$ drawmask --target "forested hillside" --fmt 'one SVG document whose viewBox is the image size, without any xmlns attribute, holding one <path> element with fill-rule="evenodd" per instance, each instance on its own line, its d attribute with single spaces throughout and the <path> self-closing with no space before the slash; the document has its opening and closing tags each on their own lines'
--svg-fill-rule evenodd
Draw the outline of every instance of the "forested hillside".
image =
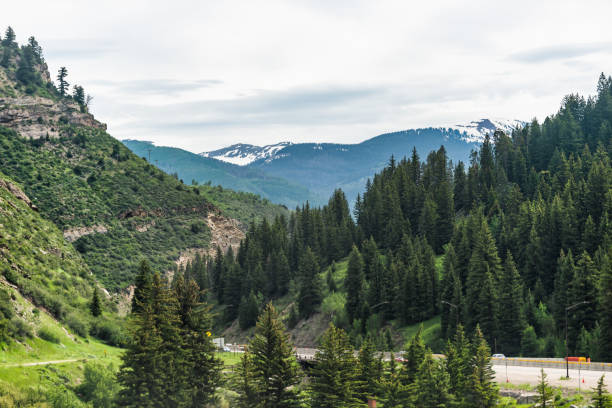
<svg viewBox="0 0 612 408">
<path fill-rule="evenodd" d="M 207 219 L 208 215 L 220 211 L 213 201 L 216 197 L 220 206 L 230 207 L 245 223 L 260 216 L 244 208 L 244 203 L 233 205 L 215 192 L 186 185 L 137 156 L 106 132 L 106 126 L 96 121 L 89 112 L 83 88 L 75 85 L 71 95 L 68 88 L 66 68 L 59 71 L 57 89 L 50 80 L 40 46 L 32 37 L 27 46 L 18 47 L 13 36 L 6 35 L 1 43 L 0 92 L 0 170 L 19 183 L 43 215 L 64 231 L 64 235 L 80 253 L 97 278 L 110 290 L 118 290 L 131 285 L 141 258 L 146 257 L 157 271 L 171 270 L 182 253 L 187 250 L 208 248 L 211 237 Z M 250 200 L 253 208 L 272 217 L 286 210 L 254 197 Z"/>
<path fill-rule="evenodd" d="M 415 323 L 442 314 L 441 337 L 451 337 L 458 322 L 471 331 L 479 324 L 493 350 L 511 355 L 562 356 L 565 309 L 583 301 L 569 311 L 568 333 L 570 352 L 598 359 L 610 359 L 612 347 L 612 227 L 608 218 L 612 204 L 612 127 L 612 78 L 601 75 L 595 97 L 566 96 L 558 113 L 540 123 L 535 121 L 508 136 L 500 131 L 486 138 L 478 152 L 473 153 L 470 162 L 451 164 L 443 146 L 422 161 L 416 151 L 399 161 L 392 157 L 385 169 L 370 180 L 355 205 L 355 219 L 351 218 L 343 192 L 337 190 L 327 205 L 319 209 L 304 205 L 289 217 L 251 227 L 237 254 L 219 256 L 209 271 L 218 301 L 225 304 L 228 320 L 240 314 L 236 305 L 245 310 L 257 308 L 257 299 L 275 299 L 295 287 L 296 313 L 303 319 L 320 310 L 324 285 L 320 271 L 348 255 L 347 274 L 339 290 L 345 294 L 343 314 L 333 316 L 336 324 L 350 331 L 354 341 L 367 334 L 376 335 L 385 322 Z M 436 262 L 442 262 L 442 273 L 437 273 Z"/>
</svg>

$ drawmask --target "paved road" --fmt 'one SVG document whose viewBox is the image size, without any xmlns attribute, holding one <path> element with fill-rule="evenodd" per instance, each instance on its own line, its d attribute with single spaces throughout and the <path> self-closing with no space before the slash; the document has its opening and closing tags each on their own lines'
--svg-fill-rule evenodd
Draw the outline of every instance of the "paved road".
<svg viewBox="0 0 612 408">
<path fill-rule="evenodd" d="M 548 375 L 547 380 L 551 386 L 576 389 L 591 389 L 595 387 L 601 375 L 605 374 L 605 382 L 608 389 L 612 388 L 612 372 L 580 370 L 580 382 L 579 384 L 578 370 L 569 369 L 570 380 L 561 380 L 560 378 L 566 376 L 566 370 L 558 368 L 544 368 L 544 372 Z M 516 385 L 523 384 L 530 384 L 534 385 L 538 383 L 541 368 L 535 367 L 507 366 L 507 370 L 509 382 Z M 506 369 L 505 365 L 493 365 L 496 375 L 496 380 L 500 383 L 506 383 Z"/>
</svg>

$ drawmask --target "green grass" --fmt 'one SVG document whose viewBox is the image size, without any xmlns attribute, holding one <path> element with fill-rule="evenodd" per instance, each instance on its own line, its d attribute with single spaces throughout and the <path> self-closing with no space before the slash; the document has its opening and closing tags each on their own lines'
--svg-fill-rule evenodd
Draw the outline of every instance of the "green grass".
<svg viewBox="0 0 612 408">
<path fill-rule="evenodd" d="M 415 336 L 421 325 L 423 326 L 422 336 L 425 343 L 427 345 L 435 352 L 441 352 L 443 345 L 440 336 L 440 329 L 441 325 L 440 320 L 440 315 L 433 318 L 410 326 L 397 327 L 397 329 L 403 336 L 405 342 L 407 342 Z"/>
<path fill-rule="evenodd" d="M 225 367 L 230 367 L 235 365 L 239 363 L 243 353 L 223 352 L 216 352 L 216 357 L 220 358 L 223 362 Z"/>
</svg>

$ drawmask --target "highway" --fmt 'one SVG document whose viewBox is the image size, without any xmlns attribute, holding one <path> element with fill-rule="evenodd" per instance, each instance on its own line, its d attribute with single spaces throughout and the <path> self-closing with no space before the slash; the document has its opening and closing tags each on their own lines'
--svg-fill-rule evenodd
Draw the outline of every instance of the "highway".
<svg viewBox="0 0 612 408">
<path fill-rule="evenodd" d="M 560 380 L 566 376 L 566 368 L 544 368 L 550 386 L 575 389 L 589 390 L 595 387 L 600 377 L 605 374 L 605 382 L 609 391 L 612 387 L 612 372 L 606 371 L 580 370 L 580 380 L 578 376 L 579 372 L 578 368 L 569 367 L 570 380 Z M 522 384 L 529 384 L 533 385 L 538 384 L 541 367 L 507 366 L 507 374 L 509 383 L 517 385 Z M 494 361 L 493 369 L 495 370 L 497 383 L 506 383 L 506 366 L 500 361 Z"/>
</svg>

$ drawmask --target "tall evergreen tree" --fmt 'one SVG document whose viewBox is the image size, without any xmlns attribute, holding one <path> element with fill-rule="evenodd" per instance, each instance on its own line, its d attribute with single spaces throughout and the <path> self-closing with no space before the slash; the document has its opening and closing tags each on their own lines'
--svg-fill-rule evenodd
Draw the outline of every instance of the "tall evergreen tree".
<svg viewBox="0 0 612 408">
<path fill-rule="evenodd" d="M 350 322 L 359 317 L 359 314 L 362 308 L 364 293 L 364 265 L 362 257 L 356 246 L 354 246 L 349 256 L 347 273 L 344 284 L 347 294 L 347 299 L 345 307 Z"/>
<path fill-rule="evenodd" d="M 118 375 L 118 381 L 123 387 L 118 396 L 118 404 L 123 407 L 165 407 L 180 406 L 185 400 L 185 376 L 181 369 L 183 362 L 180 346 L 181 340 L 179 329 L 178 305 L 176 300 L 158 274 L 154 274 L 149 295 L 132 316 L 134 331 L 131 342 L 123 356 L 123 362 Z"/>
<path fill-rule="evenodd" d="M 491 363 L 491 355 L 489 347 L 479 327 L 477 326 L 473 342 L 472 343 L 473 350 L 472 371 L 469 381 L 469 390 L 467 399 L 471 407 L 482 408 L 491 408 L 496 406 L 499 397 L 498 390 L 495 380 L 495 375 Z"/>
<path fill-rule="evenodd" d="M 413 384 L 416 380 L 420 366 L 428 351 L 428 350 L 423 341 L 422 336 L 423 327 L 421 324 L 418 330 L 414 337 L 411 340 L 403 356 L 404 360 L 402 370 L 402 375 L 403 383 L 407 385 Z"/>
<path fill-rule="evenodd" d="M 102 313 L 101 303 L 100 300 L 97 288 L 94 288 L 91 302 L 90 303 L 90 311 L 92 315 L 92 316 L 97 317 L 101 315 Z"/>
<path fill-rule="evenodd" d="M 612 249 L 610 249 L 607 256 L 603 259 L 599 289 L 599 315 L 601 331 L 601 348 L 602 354 L 601 356 L 604 361 L 612 361 Z"/>
<path fill-rule="evenodd" d="M 499 307 L 500 313 L 499 322 L 499 327 L 503 328 L 503 332 L 498 336 L 499 340 L 500 350 L 507 355 L 516 355 L 520 350 L 520 340 L 522 332 L 525 326 L 525 319 L 523 315 L 523 289 L 520 276 L 514 262 L 512 255 L 508 251 L 505 261 L 499 288 Z"/>
<path fill-rule="evenodd" d="M 358 363 L 353 354 L 353 348 L 345 332 L 331 324 L 328 330 L 324 333 L 319 347 L 315 355 L 315 364 L 311 372 L 311 381 L 310 385 L 312 400 L 311 405 L 321 408 L 351 408 L 364 407 L 359 397 Z"/>
<path fill-rule="evenodd" d="M 185 395 L 184 402 L 185 406 L 193 408 L 200 407 L 205 403 L 213 401 L 216 388 L 222 383 L 221 372 L 223 365 L 222 361 L 215 357 L 215 347 L 209 335 L 212 329 L 212 317 L 210 313 L 210 306 L 201 302 L 201 292 L 196 282 L 192 279 L 185 280 L 180 276 L 175 286 L 175 294 L 178 304 L 178 312 L 180 320 L 181 354 L 180 369 L 185 377 L 184 391 Z"/>
<path fill-rule="evenodd" d="M 59 91 L 61 96 L 66 96 L 69 88 L 69 84 L 66 80 L 66 78 L 68 74 L 66 67 L 61 67 L 58 72 L 57 78 L 58 82 L 58 89 Z"/>
<path fill-rule="evenodd" d="M 152 273 L 148 262 L 143 259 L 140 264 L 138 273 L 135 280 L 134 293 L 132 298 L 131 307 L 132 314 L 140 312 L 146 303 L 151 300 L 150 295 L 152 280 Z"/>
<path fill-rule="evenodd" d="M 416 407 L 436 407 L 438 408 L 453 407 L 455 401 L 454 397 L 450 392 L 450 382 L 449 375 L 444 369 L 442 365 L 434 360 L 430 352 L 427 352 L 419 368 L 419 372 L 417 377 L 415 386 L 416 392 Z"/>
<path fill-rule="evenodd" d="M 256 399 L 262 408 L 281 408 L 300 407 L 302 399 L 297 385 L 300 381 L 300 370 L 287 334 L 283 325 L 280 321 L 274 307 L 269 303 L 262 313 L 257 323 L 254 336 L 249 345 L 248 353 L 252 356 L 253 380 L 256 392 Z"/>
<path fill-rule="evenodd" d="M 375 346 L 370 336 L 367 336 L 359 351 L 358 358 L 358 378 L 361 388 L 360 393 L 364 401 L 370 398 L 375 398 L 379 393 L 379 385 L 382 374 L 378 369 L 377 360 L 375 354 Z"/>
<path fill-rule="evenodd" d="M 315 254 L 308 246 L 301 257 L 298 271 L 300 278 L 300 288 L 298 296 L 298 307 L 301 317 L 304 318 L 311 316 L 322 301 L 322 287 L 319 276 L 319 268 Z"/>
</svg>

